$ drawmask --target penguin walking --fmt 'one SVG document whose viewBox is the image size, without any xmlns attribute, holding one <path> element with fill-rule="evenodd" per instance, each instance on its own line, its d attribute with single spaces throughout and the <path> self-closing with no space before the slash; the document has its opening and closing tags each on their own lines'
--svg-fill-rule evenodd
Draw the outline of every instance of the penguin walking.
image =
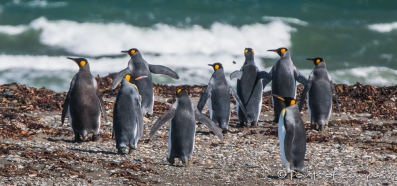
<svg viewBox="0 0 397 186">
<path fill-rule="evenodd" d="M 311 122 L 311 129 L 317 129 L 322 132 L 328 124 L 331 112 L 332 112 L 332 97 L 334 93 L 337 97 L 331 77 L 327 71 L 325 60 L 322 58 L 316 57 L 318 58 L 306 58 L 315 64 L 315 69 L 311 73 L 307 82 L 304 86 L 304 89 L 302 93 L 299 106 L 299 110 L 302 111 L 303 104 L 307 94 L 307 104 L 309 113 L 309 117 Z M 340 111 L 338 100 L 339 99 L 335 98 L 337 103 L 339 111 Z"/>
<path fill-rule="evenodd" d="M 99 138 L 98 134 L 100 129 L 101 110 L 106 122 L 106 114 L 105 109 L 103 105 L 102 96 L 98 88 L 97 82 L 94 77 L 91 73 L 89 64 L 87 60 L 83 58 L 67 58 L 77 63 L 79 67 L 79 71 L 73 78 L 70 84 L 70 87 L 63 105 L 62 115 L 61 120 L 63 126 L 66 113 L 68 113 L 69 117 L 69 121 L 73 130 L 75 137 L 76 142 L 83 142 L 88 134 L 93 133 L 92 137 L 92 141 L 97 141 Z"/>
<path fill-rule="evenodd" d="M 198 111 L 198 110 L 192 103 L 185 88 L 179 88 L 176 93 L 178 99 L 166 113 L 160 117 L 158 119 L 153 126 L 150 131 L 150 137 L 152 138 L 156 131 L 164 124 L 168 121 L 171 120 L 169 131 L 168 140 L 168 155 L 167 159 L 170 164 L 175 164 L 175 158 L 179 158 L 185 166 L 189 166 L 191 162 L 195 139 L 196 125 L 196 120 L 197 120 L 205 124 L 209 129 L 213 131 L 218 138 L 222 140 L 223 136 L 221 130 L 209 118 Z"/>
<path fill-rule="evenodd" d="M 112 89 L 115 89 L 121 81 L 125 74 L 129 73 L 132 74 L 132 79 L 141 76 L 147 76 L 147 78 L 136 82 L 136 86 L 138 87 L 140 95 L 142 96 L 142 104 L 141 102 L 142 114 L 145 116 L 151 116 L 153 113 L 154 98 L 153 85 L 151 73 L 158 74 L 163 74 L 175 79 L 179 79 L 179 76 L 172 70 L 164 66 L 158 65 L 152 65 L 148 63 L 143 59 L 142 55 L 138 49 L 133 48 L 127 51 L 121 51 L 124 53 L 128 53 L 131 58 L 128 63 L 128 67 L 120 72 L 116 75 L 112 84 Z"/>
<path fill-rule="evenodd" d="M 237 101 L 236 105 L 239 122 L 241 127 L 245 126 L 243 122 L 246 122 L 248 127 L 250 125 L 254 127 L 258 125 L 257 124 L 261 110 L 263 86 L 262 79 L 267 78 L 271 78 L 269 74 L 264 71 L 260 71 L 255 64 L 254 57 L 254 50 L 250 48 L 245 48 L 244 52 L 245 58 L 245 62 L 240 71 L 235 71 L 230 75 L 230 79 L 238 78 L 237 83 L 237 94 L 246 110 L 248 116 L 246 117 Z M 251 121 L 247 121 L 247 117 L 252 118 Z"/>
<path fill-rule="evenodd" d="M 208 84 L 206 91 L 202 95 L 198 103 L 197 108 L 201 113 L 207 101 L 210 114 L 210 117 L 214 123 L 218 125 L 222 130 L 223 133 L 227 133 L 229 124 L 230 116 L 230 92 L 239 104 L 242 111 L 247 118 L 250 123 L 251 121 L 250 116 L 247 116 L 247 112 L 243 104 L 237 94 L 226 79 L 224 73 L 223 67 L 221 63 L 208 64 L 213 67 L 214 71 Z"/>
<path fill-rule="evenodd" d="M 271 88 L 272 94 L 276 94 L 285 97 L 289 97 L 296 98 L 296 81 L 304 85 L 306 84 L 307 80 L 296 68 L 293 63 L 289 52 L 287 48 L 282 47 L 282 48 L 267 50 L 270 51 L 275 52 L 279 54 L 280 58 L 272 68 L 269 73 L 271 77 L 263 80 L 263 84 L 264 88 L 271 80 L 272 82 L 272 86 Z M 273 107 L 274 111 L 274 117 L 275 115 L 274 121 L 277 122 L 283 105 L 281 100 L 272 98 Z"/>
<path fill-rule="evenodd" d="M 294 98 L 288 97 L 283 97 L 273 94 L 273 97 L 281 101 L 282 101 L 282 109 L 280 113 L 280 117 L 278 121 L 278 134 L 280 146 L 280 151 L 282 162 L 286 169 L 287 174 L 289 175 L 291 179 L 295 171 L 296 172 L 305 173 L 304 166 L 304 159 L 306 151 L 306 132 L 302 118 L 297 106 Z"/>
<path fill-rule="evenodd" d="M 141 109 L 141 97 L 138 90 L 137 85 L 130 83 L 131 78 L 131 74 L 126 74 L 124 78 L 121 83 L 121 88 L 117 95 L 116 101 L 114 106 L 113 125 L 113 129 L 116 141 L 116 146 L 119 154 L 126 154 L 127 152 L 126 147 L 129 146 L 130 148 L 128 153 L 132 153 L 132 150 L 137 148 L 138 140 L 142 137 L 144 124 L 143 121 L 143 117 Z M 136 81 L 146 77 L 147 76 L 141 76 L 134 79 Z"/>
</svg>

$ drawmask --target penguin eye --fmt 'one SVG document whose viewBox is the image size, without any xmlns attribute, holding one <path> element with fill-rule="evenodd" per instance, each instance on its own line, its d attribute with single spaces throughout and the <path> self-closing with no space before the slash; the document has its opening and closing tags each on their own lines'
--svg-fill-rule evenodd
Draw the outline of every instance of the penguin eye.
<svg viewBox="0 0 397 186">
<path fill-rule="evenodd" d="M 283 47 L 280 51 L 281 54 L 284 54 L 286 51 L 285 47 L 284 49 Z"/>
<path fill-rule="evenodd" d="M 290 103 L 290 105 L 295 105 L 296 101 L 295 100 L 291 100 Z"/>
<path fill-rule="evenodd" d="M 248 49 L 245 49 L 244 52 L 244 54 L 248 52 Z"/>
<path fill-rule="evenodd" d="M 126 76 L 125 74 L 125 78 L 129 83 L 131 78 L 131 77 L 128 73 Z"/>
<path fill-rule="evenodd" d="M 82 60 L 81 62 L 80 60 L 80 66 L 82 67 L 86 65 L 86 61 Z"/>
<path fill-rule="evenodd" d="M 131 50 L 130 53 L 132 55 L 137 51 L 135 50 Z"/>
<path fill-rule="evenodd" d="M 183 89 L 178 89 L 177 92 L 178 95 L 182 90 Z"/>
</svg>

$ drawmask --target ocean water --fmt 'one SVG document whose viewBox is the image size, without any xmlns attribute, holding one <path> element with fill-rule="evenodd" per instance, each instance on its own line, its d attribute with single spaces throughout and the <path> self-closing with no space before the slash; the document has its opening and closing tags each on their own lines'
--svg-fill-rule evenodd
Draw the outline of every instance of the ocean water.
<svg viewBox="0 0 397 186">
<path fill-rule="evenodd" d="M 72 77 L 78 70 L 77 65 L 65 57 L 84 57 L 88 59 L 93 74 L 103 76 L 113 72 L 118 72 L 126 67 L 129 57 L 119 51 L 138 48 L 149 63 L 165 65 L 176 71 L 181 76 L 177 81 L 162 75 L 154 75 L 154 82 L 164 84 L 207 84 L 213 71 L 207 64 L 218 62 L 223 63 L 227 75 L 240 68 L 244 61 L 243 51 L 246 46 L 255 49 L 256 63 L 261 70 L 269 71 L 279 57 L 274 53 L 266 50 L 282 47 L 288 47 L 295 65 L 302 74 L 308 76 L 314 67 L 313 63 L 304 59 L 311 57 L 324 57 L 329 72 L 335 83 L 353 84 L 357 82 L 370 85 L 385 86 L 395 85 L 397 78 L 397 2 L 393 0 L 374 1 L 369 0 L 331 1 L 302 0 L 298 1 L 224 0 L 215 1 L 205 0 L 147 0 L 143 1 L 125 0 L 116 1 L 76 0 L 1 0 L 0 5 L 0 84 L 16 82 L 36 87 L 44 87 L 59 91 L 67 91 Z"/>
</svg>

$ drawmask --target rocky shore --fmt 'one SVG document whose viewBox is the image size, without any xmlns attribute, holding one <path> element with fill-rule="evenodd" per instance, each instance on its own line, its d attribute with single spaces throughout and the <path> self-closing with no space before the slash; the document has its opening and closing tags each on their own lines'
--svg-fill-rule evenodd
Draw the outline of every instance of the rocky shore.
<svg viewBox="0 0 397 186">
<path fill-rule="evenodd" d="M 308 175 L 298 175 L 292 180 L 285 178 L 285 170 L 281 162 L 277 134 L 277 124 L 273 122 L 270 92 L 263 92 L 264 96 L 259 126 L 255 128 L 238 128 L 234 106 L 228 134 L 220 142 L 205 126 L 197 125 L 197 131 L 193 161 L 190 167 L 183 167 L 179 160 L 173 167 L 166 160 L 167 152 L 168 124 L 160 129 L 154 138 L 149 139 L 148 133 L 157 118 L 167 111 L 175 100 L 174 93 L 179 86 L 155 85 L 155 101 L 154 116 L 146 119 L 143 139 L 138 143 L 139 149 L 128 155 L 118 155 L 114 140 L 111 139 L 113 106 L 118 89 L 110 90 L 111 76 L 97 78 L 100 88 L 103 93 L 109 122 L 102 121 L 100 140 L 96 142 L 73 143 L 72 132 L 67 120 L 65 125 L 61 126 L 61 107 L 66 96 L 65 92 L 59 93 L 43 88 L 34 88 L 19 84 L 0 85 L 0 185 L 149 185 L 360 185 L 397 185 L 397 179 L 397 107 L 397 86 L 381 87 L 357 84 L 351 86 L 339 84 L 335 85 L 341 107 L 341 113 L 334 105 L 328 130 L 322 134 L 309 129 L 309 121 L 306 108 L 301 113 L 307 129 L 307 150 L 305 159 Z M 187 86 L 193 102 L 197 103 L 201 93 L 205 91 L 205 86 Z M 304 87 L 298 85 L 298 96 Z"/>
</svg>

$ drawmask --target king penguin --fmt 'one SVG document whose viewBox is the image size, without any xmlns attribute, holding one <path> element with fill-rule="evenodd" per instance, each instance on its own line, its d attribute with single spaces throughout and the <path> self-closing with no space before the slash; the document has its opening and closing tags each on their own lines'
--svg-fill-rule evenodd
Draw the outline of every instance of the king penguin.
<svg viewBox="0 0 397 186">
<path fill-rule="evenodd" d="M 272 94 L 276 94 L 285 97 L 289 97 L 296 98 L 296 81 L 304 85 L 306 84 L 307 80 L 296 68 L 293 63 L 291 59 L 290 53 L 287 48 L 282 47 L 282 48 L 267 50 L 270 51 L 275 52 L 279 54 L 280 58 L 274 65 L 269 73 L 272 78 L 263 80 L 263 84 L 264 88 L 271 80 L 272 82 L 272 86 L 271 88 Z M 275 115 L 274 121 L 277 122 L 280 113 L 282 109 L 282 101 L 272 98 L 273 107 L 274 111 L 274 117 Z"/>
<path fill-rule="evenodd" d="M 126 154 L 126 147 L 130 146 L 129 153 L 132 153 L 132 150 L 137 148 L 137 144 L 139 140 L 143 134 L 143 128 L 144 126 L 142 113 L 141 108 L 141 97 L 138 90 L 137 85 L 130 83 L 131 78 L 131 74 L 126 74 L 124 79 L 122 81 L 120 90 L 117 95 L 116 101 L 114 106 L 113 123 L 113 129 L 116 141 L 116 146 L 119 154 Z M 136 81 L 146 77 L 147 76 L 141 76 L 134 79 Z"/>
<path fill-rule="evenodd" d="M 247 126 L 252 125 L 250 126 L 256 127 L 258 121 L 262 106 L 262 96 L 263 88 L 262 79 L 266 78 L 270 78 L 270 76 L 267 72 L 263 71 L 259 71 L 255 63 L 254 58 L 254 50 L 251 48 L 245 48 L 244 52 L 245 58 L 244 64 L 239 71 L 235 71 L 230 75 L 230 79 L 238 78 L 237 83 L 237 94 L 244 106 L 247 112 L 247 117 L 252 118 L 249 122 L 243 112 L 243 109 L 240 109 L 238 102 L 236 104 L 237 112 L 239 121 L 241 126 L 245 126 L 243 122 L 247 122 Z"/>
<path fill-rule="evenodd" d="M 291 175 L 291 180 L 294 172 L 305 173 L 304 166 L 304 159 L 306 151 L 306 132 L 302 118 L 297 106 L 294 98 L 288 97 L 281 97 L 277 95 L 273 94 L 274 98 L 282 101 L 282 108 L 278 124 L 278 134 L 280 146 L 280 153 L 282 160 L 282 162 L 286 169 L 287 174 Z"/>
<path fill-rule="evenodd" d="M 116 88 L 124 76 L 124 75 L 128 73 L 132 74 L 132 79 L 141 76 L 147 76 L 147 78 L 141 80 L 136 82 L 136 86 L 138 87 L 140 95 L 142 96 L 142 102 L 141 106 L 142 110 L 142 114 L 145 116 L 151 116 L 153 113 L 154 98 L 153 85 L 151 73 L 158 74 L 163 74 L 175 79 L 179 79 L 179 76 L 172 70 L 164 66 L 158 65 L 152 65 L 148 63 L 144 60 L 140 51 L 135 48 L 133 48 L 127 51 L 121 51 L 124 53 L 128 53 L 131 57 L 128 63 L 128 67 L 120 72 L 116 75 L 112 84 L 112 89 Z"/>
<path fill-rule="evenodd" d="M 311 129 L 317 129 L 322 132 L 328 124 L 332 108 L 332 95 L 335 91 L 331 77 L 327 71 L 325 60 L 322 58 L 316 57 L 318 58 L 306 58 L 315 64 L 315 69 L 311 73 L 307 82 L 304 86 L 303 93 L 302 91 L 299 107 L 300 112 L 301 110 L 307 93 L 308 93 L 307 100 L 310 122 L 311 120 Z M 340 110 L 337 97 L 336 99 L 339 111 Z"/>
<path fill-rule="evenodd" d="M 206 91 L 202 95 L 198 103 L 197 107 L 200 112 L 202 112 L 204 106 L 208 101 L 208 106 L 210 114 L 210 117 L 214 123 L 218 125 L 222 130 L 223 133 L 227 133 L 229 124 L 230 114 L 230 92 L 239 104 L 241 109 L 251 123 L 251 118 L 247 117 L 247 112 L 244 105 L 241 101 L 237 94 L 226 79 L 224 73 L 223 67 L 221 63 L 208 64 L 213 67 L 214 71 L 208 84 Z"/>
<path fill-rule="evenodd" d="M 106 122 L 106 113 L 104 108 L 101 94 L 98 88 L 97 82 L 94 77 L 91 73 L 89 64 L 87 60 L 83 58 L 67 58 L 76 62 L 79 67 L 79 71 L 73 78 L 70 84 L 70 87 L 63 105 L 62 115 L 61 120 L 63 126 L 66 113 L 68 113 L 69 117 L 69 121 L 73 130 L 75 137 L 75 142 L 81 142 L 85 139 L 88 134 L 93 133 L 92 140 L 96 142 L 99 138 L 98 134 L 100 129 L 101 110 Z M 81 135 L 83 138 L 82 140 Z"/>
<path fill-rule="evenodd" d="M 156 131 L 164 124 L 168 121 L 171 120 L 168 136 L 168 155 L 167 159 L 170 164 L 174 164 L 175 158 L 179 158 L 185 166 L 189 166 L 192 158 L 192 154 L 194 149 L 195 136 L 196 128 L 196 120 L 197 120 L 205 124 L 209 129 L 213 131 L 218 138 L 222 140 L 223 136 L 221 131 L 211 119 L 199 112 L 197 108 L 193 104 L 190 99 L 187 90 L 184 88 L 179 88 L 176 93 L 178 98 L 171 108 L 164 115 L 160 116 L 153 126 L 150 131 L 150 137 L 152 138 Z"/>
</svg>

